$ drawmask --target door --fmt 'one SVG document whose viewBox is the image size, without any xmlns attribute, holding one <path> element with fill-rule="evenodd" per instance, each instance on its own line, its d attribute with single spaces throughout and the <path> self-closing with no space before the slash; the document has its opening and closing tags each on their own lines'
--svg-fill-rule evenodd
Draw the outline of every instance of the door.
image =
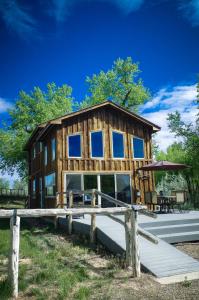
<svg viewBox="0 0 199 300">
<path fill-rule="evenodd" d="M 131 191 L 130 180 L 130 176 L 126 174 L 116 174 L 116 187 L 117 191 L 116 196 L 118 197 L 115 197 L 119 200 L 129 204 L 131 203 Z"/>
<path fill-rule="evenodd" d="M 115 198 L 115 181 L 114 174 L 109 174 L 111 175 L 102 175 L 100 176 L 101 186 L 101 192 L 106 194 L 114 198 Z M 106 200 L 104 199 L 102 199 L 101 202 L 102 207 L 107 207 L 114 206 L 116 205 L 112 204 Z"/>
</svg>

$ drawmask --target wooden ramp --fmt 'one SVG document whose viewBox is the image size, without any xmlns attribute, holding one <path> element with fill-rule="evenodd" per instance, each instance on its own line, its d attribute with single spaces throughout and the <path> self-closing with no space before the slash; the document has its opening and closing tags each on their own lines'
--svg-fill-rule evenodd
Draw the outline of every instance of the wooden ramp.
<svg viewBox="0 0 199 300">
<path fill-rule="evenodd" d="M 151 272 L 155 277 L 157 281 L 163 284 L 178 282 L 199 278 L 199 262 L 186 254 L 180 251 L 160 238 L 158 238 L 159 242 L 157 245 L 152 243 L 145 239 L 139 236 L 140 250 L 140 255 L 142 267 Z M 105 216 L 97 216 L 96 224 L 97 226 L 97 239 L 112 252 L 115 253 L 123 254 L 125 250 L 125 232 L 123 226 L 111 219 Z M 90 229 L 90 216 L 85 216 L 85 218 L 75 219 L 73 221 L 73 228 L 75 232 L 80 233 L 88 234 Z M 65 221 L 63 218 L 58 221 L 63 224 Z M 144 229 L 147 230 L 147 224 Z"/>
</svg>

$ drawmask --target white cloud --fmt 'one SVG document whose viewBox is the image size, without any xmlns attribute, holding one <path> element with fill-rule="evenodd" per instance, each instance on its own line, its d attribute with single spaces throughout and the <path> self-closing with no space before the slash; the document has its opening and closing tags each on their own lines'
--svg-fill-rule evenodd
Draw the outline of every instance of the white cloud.
<svg viewBox="0 0 199 300">
<path fill-rule="evenodd" d="M 175 112 L 176 110 L 180 112 L 183 121 L 187 123 L 195 122 L 196 116 L 198 112 L 197 107 L 195 102 L 197 93 L 196 90 L 196 85 L 185 85 L 183 86 L 177 86 L 170 89 L 168 88 L 160 89 L 151 101 L 148 102 L 141 107 L 141 111 L 143 116 L 152 122 L 160 126 L 161 127 L 161 131 L 157 133 L 156 138 L 157 143 L 158 143 L 161 150 L 165 151 L 170 144 L 171 144 L 178 139 L 169 131 L 167 118 L 169 113 Z"/>
<path fill-rule="evenodd" d="M 0 113 L 6 112 L 6 111 L 12 107 L 12 104 L 8 101 L 5 99 L 1 97 L 0 98 Z"/>
<path fill-rule="evenodd" d="M 0 3 L 0 14 L 7 27 L 13 31 L 14 31 L 19 35 L 24 38 L 24 34 L 29 34 L 34 32 L 36 23 L 33 17 L 27 8 L 18 3 L 18 1 L 14 0 L 8 0 L 10 1 L 5 0 L 1 0 Z"/>
<path fill-rule="evenodd" d="M 179 6 L 179 10 L 181 10 L 185 17 L 190 21 L 193 26 L 198 26 L 199 24 L 199 1 L 197 0 L 181 0 Z"/>
</svg>

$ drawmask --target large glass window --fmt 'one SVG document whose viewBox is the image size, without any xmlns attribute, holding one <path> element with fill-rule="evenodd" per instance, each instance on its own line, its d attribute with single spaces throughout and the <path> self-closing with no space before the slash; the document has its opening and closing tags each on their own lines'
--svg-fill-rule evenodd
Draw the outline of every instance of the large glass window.
<svg viewBox="0 0 199 300">
<path fill-rule="evenodd" d="M 32 152 L 33 150 L 33 160 L 36 156 L 36 145 L 34 145 Z"/>
<path fill-rule="evenodd" d="M 71 157 L 81 157 L 81 135 L 79 134 L 74 135 L 68 136 L 68 156 Z"/>
<path fill-rule="evenodd" d="M 123 133 L 118 133 L 120 132 L 113 131 L 112 134 L 112 141 L 113 153 L 113 157 L 116 158 L 124 158 L 124 137 Z"/>
<path fill-rule="evenodd" d="M 134 137 L 133 138 L 132 142 L 133 144 L 133 157 L 136 158 L 141 159 L 139 158 L 144 158 L 144 140 L 140 138 Z"/>
<path fill-rule="evenodd" d="M 46 176 L 45 177 L 45 184 L 46 196 L 54 196 L 55 194 L 55 173 L 51 173 L 53 174 L 50 174 Z"/>
<path fill-rule="evenodd" d="M 44 148 L 44 159 L 45 167 L 47 165 L 48 161 L 48 150 L 46 145 Z"/>
<path fill-rule="evenodd" d="M 116 174 L 116 183 L 117 195 L 117 199 L 127 203 L 131 203 L 131 195 L 130 180 L 130 176 L 125 174 Z"/>
<path fill-rule="evenodd" d="M 56 142 L 54 137 L 51 141 L 51 149 L 52 153 L 51 151 L 52 155 L 52 161 L 55 160 L 56 154 Z"/>
<path fill-rule="evenodd" d="M 97 131 L 95 132 L 91 132 L 91 154 L 92 158 L 103 158 L 104 154 L 103 153 L 103 132 L 101 131 Z"/>
<path fill-rule="evenodd" d="M 82 187 L 82 176 L 79 174 L 71 174 L 66 176 L 66 189 L 67 191 L 74 190 L 80 190 L 84 189 Z M 74 193 L 74 202 L 77 202 L 82 201 L 82 197 L 78 195 L 75 195 Z"/>
</svg>

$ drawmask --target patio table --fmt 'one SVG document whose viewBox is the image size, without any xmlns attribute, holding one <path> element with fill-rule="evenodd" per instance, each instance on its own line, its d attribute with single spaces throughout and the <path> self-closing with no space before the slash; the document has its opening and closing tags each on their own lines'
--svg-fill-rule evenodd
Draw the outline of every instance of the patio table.
<svg viewBox="0 0 199 300">
<path fill-rule="evenodd" d="M 167 213 L 171 212 L 171 208 L 173 208 L 173 206 L 176 202 L 176 196 L 157 196 L 157 205 L 161 206 L 160 207 L 160 211 L 163 212 L 161 211 L 166 211 Z"/>
</svg>

